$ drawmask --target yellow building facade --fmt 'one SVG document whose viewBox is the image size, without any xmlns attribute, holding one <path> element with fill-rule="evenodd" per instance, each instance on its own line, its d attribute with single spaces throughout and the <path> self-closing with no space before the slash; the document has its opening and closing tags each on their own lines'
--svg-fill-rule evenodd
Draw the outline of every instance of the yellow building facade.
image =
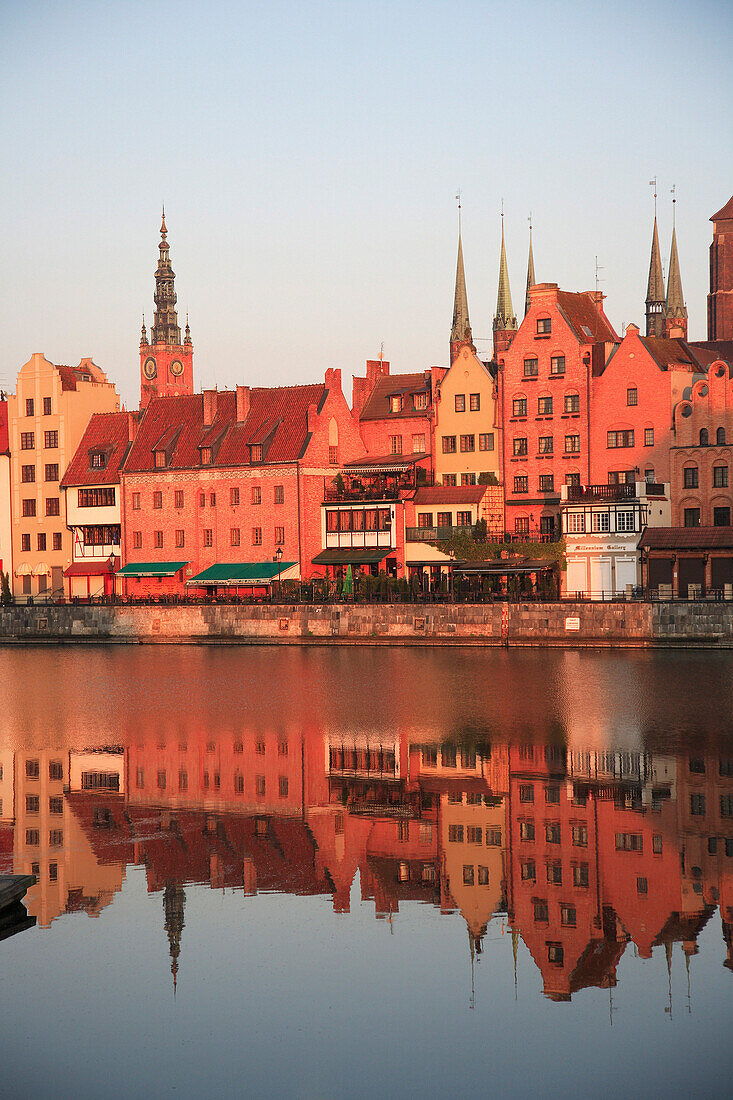
<svg viewBox="0 0 733 1100">
<path fill-rule="evenodd" d="M 67 527 L 65 499 L 59 484 L 93 413 L 119 411 L 119 399 L 113 384 L 108 382 L 103 371 L 89 359 L 82 359 L 78 367 L 58 366 L 48 361 L 42 353 L 36 353 L 21 369 L 17 377 L 16 393 L 8 398 L 8 417 L 12 511 L 13 595 L 20 599 L 63 595 L 63 572 L 72 560 L 71 534 Z"/>
<path fill-rule="evenodd" d="M 470 347 L 463 346 L 438 387 L 435 403 L 436 415 L 435 442 L 435 467 L 436 483 L 448 486 L 475 485 L 482 473 L 494 474 L 498 482 L 501 446 L 499 426 L 496 415 L 496 398 L 495 381 L 490 371 L 477 357 Z"/>
</svg>

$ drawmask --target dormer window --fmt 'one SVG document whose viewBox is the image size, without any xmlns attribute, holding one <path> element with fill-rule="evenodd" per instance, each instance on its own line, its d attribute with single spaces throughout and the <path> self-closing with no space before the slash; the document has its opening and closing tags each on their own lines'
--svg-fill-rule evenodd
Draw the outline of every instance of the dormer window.
<svg viewBox="0 0 733 1100">
<path fill-rule="evenodd" d="M 210 465 L 212 461 L 212 449 L 209 447 L 201 447 L 201 461 L 202 465 Z"/>
<path fill-rule="evenodd" d="M 402 411 L 402 395 L 393 395 L 389 397 L 390 407 L 390 412 L 394 413 L 398 413 Z"/>
<path fill-rule="evenodd" d="M 90 469 L 102 469 L 106 468 L 107 462 L 107 454 L 104 452 L 98 451 L 100 452 L 90 452 Z"/>
<path fill-rule="evenodd" d="M 167 458 L 165 450 L 156 450 L 154 453 L 154 462 L 156 468 L 165 468 L 167 464 Z"/>
<path fill-rule="evenodd" d="M 250 459 L 251 463 L 262 463 L 262 445 L 251 445 L 250 450 Z"/>
<path fill-rule="evenodd" d="M 423 410 L 427 408 L 427 393 L 423 392 L 413 394 L 413 405 L 415 410 Z"/>
</svg>

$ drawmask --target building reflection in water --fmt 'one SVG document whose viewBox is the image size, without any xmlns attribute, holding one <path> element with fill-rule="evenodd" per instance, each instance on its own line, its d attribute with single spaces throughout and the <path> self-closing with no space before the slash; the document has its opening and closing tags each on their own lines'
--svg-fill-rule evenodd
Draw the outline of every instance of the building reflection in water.
<svg viewBox="0 0 733 1100">
<path fill-rule="evenodd" d="M 663 945 L 668 961 L 677 942 L 690 963 L 702 928 L 719 911 L 727 968 L 733 968 L 733 753 L 689 756 L 568 748 L 563 744 L 500 744 L 469 731 L 458 741 L 419 744 L 402 735 L 335 737 L 319 728 L 223 735 L 207 731 L 186 741 L 151 737 L 129 745 L 65 752 L 4 750 L 0 755 L 0 873 L 34 873 L 39 880 L 25 898 L 29 913 L 43 928 L 66 912 L 98 917 L 123 885 L 127 865 L 144 866 L 149 891 L 160 893 L 174 989 L 184 953 L 186 885 L 331 897 L 336 912 L 349 913 L 351 891 L 358 872 L 362 901 L 373 901 L 376 918 L 392 920 L 405 901 L 423 901 L 446 913 L 459 911 L 466 922 L 471 960 L 480 954 L 490 921 L 512 937 L 515 955 L 521 937 L 542 975 L 545 995 L 561 1002 L 585 987 L 614 988 L 619 961 L 630 943 L 643 959 Z"/>
</svg>

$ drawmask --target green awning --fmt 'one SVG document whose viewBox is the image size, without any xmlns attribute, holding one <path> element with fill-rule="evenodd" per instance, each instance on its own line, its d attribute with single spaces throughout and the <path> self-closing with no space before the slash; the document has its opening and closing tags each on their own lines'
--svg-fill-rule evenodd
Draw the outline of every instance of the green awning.
<svg viewBox="0 0 733 1100">
<path fill-rule="evenodd" d="M 269 560 L 261 562 L 229 563 L 218 563 L 209 567 L 187 581 L 187 584 L 203 586 L 265 584 L 270 583 L 277 578 L 283 579 L 283 575 L 298 563 L 290 561 L 283 561 L 279 562 Z"/>
<path fill-rule="evenodd" d="M 396 550 L 380 548 L 362 548 L 335 548 L 323 550 L 312 559 L 312 564 L 325 565 L 338 565 L 379 563 L 390 554 L 396 554 Z"/>
<path fill-rule="evenodd" d="M 187 565 L 188 561 L 165 561 L 163 562 L 128 563 L 117 572 L 116 576 L 121 577 L 168 577 L 172 576 Z"/>
</svg>

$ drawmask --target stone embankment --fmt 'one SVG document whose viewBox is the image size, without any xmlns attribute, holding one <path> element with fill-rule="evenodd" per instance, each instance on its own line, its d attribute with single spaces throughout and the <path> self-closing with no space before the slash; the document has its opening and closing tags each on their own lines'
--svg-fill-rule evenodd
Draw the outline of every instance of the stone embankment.
<svg viewBox="0 0 733 1100">
<path fill-rule="evenodd" d="M 670 602 L 456 604 L 206 605 L 137 606 L 119 605 L 23 605 L 0 608 L 0 644 L 85 642 L 89 643 L 374 644 L 649 647 L 674 646 L 733 648 L 733 604 L 677 601 Z"/>
</svg>

